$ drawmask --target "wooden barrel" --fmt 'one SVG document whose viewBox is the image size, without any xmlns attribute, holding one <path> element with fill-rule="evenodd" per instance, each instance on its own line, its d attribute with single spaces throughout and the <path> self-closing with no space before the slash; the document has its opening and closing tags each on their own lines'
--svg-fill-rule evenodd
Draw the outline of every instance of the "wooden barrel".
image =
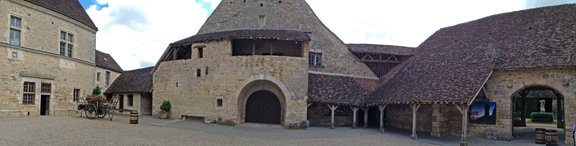
<svg viewBox="0 0 576 146">
<path fill-rule="evenodd" d="M 546 130 L 545 135 L 546 142 L 546 146 L 557 146 L 557 130 Z"/>
<path fill-rule="evenodd" d="M 130 118 L 130 123 L 133 124 L 138 124 L 138 112 L 136 111 L 131 111 L 130 116 L 129 120 Z"/>
<path fill-rule="evenodd" d="M 536 128 L 535 131 L 535 143 L 540 144 L 545 144 L 545 129 L 543 128 Z"/>
</svg>

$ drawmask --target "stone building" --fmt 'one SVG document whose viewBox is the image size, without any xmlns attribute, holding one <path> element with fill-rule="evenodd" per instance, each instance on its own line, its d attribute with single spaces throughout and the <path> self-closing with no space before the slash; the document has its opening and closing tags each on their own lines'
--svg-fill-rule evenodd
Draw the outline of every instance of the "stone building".
<svg viewBox="0 0 576 146">
<path fill-rule="evenodd" d="M 196 35 L 171 43 L 151 72 L 153 79 L 152 111 L 157 112 L 162 101 L 169 100 L 173 103 L 173 118 L 198 118 L 210 121 L 219 118 L 234 120 L 239 123 L 247 122 L 285 124 L 306 121 L 311 125 L 351 125 L 355 127 L 360 122 L 365 126 L 376 125 L 384 132 L 384 126 L 413 130 L 412 138 L 417 139 L 416 131 L 429 132 L 434 136 L 462 135 L 462 145 L 466 145 L 466 137 L 472 135 L 488 139 L 509 140 L 514 138 L 512 119 L 513 110 L 511 105 L 517 92 L 524 96 L 529 92 L 552 91 L 559 101 L 557 107 L 564 108 L 559 126 L 565 128 L 567 145 L 572 143 L 571 125 L 575 123 L 576 59 L 575 5 L 561 5 L 500 14 L 440 29 L 419 46 L 415 48 L 397 46 L 364 44 L 345 44 L 322 23 L 304 0 L 271 1 L 267 0 L 223 0 Z M 494 119 L 493 124 L 481 124 L 470 122 L 470 107 L 484 102 L 494 104 L 484 106 L 485 111 L 475 112 L 474 119 Z"/>
<path fill-rule="evenodd" d="M 0 56 L 7 57 L 0 60 L 0 117 L 14 117 L 48 115 L 67 115 L 77 113 L 77 102 L 80 98 L 89 94 L 96 85 L 96 73 L 111 70 L 110 81 L 122 71 L 109 55 L 96 51 L 95 46 L 97 28 L 77 0 L 0 0 L 0 6 L 0 46 Z M 113 63 L 98 62 L 98 58 L 110 59 Z"/>
<path fill-rule="evenodd" d="M 104 93 L 106 95 L 109 97 L 118 97 L 119 99 L 118 104 L 116 108 L 122 111 L 137 111 L 141 115 L 152 115 L 152 76 L 150 73 L 154 67 L 148 67 L 129 71 L 125 71 L 116 79 L 114 81 Z"/>
</svg>

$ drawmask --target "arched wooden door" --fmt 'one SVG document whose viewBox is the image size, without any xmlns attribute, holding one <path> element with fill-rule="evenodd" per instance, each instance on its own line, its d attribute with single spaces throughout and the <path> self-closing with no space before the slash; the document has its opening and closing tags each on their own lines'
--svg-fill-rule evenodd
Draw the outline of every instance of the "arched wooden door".
<svg viewBox="0 0 576 146">
<path fill-rule="evenodd" d="M 281 122 L 281 107 L 280 102 L 277 96 L 273 93 L 269 91 L 264 90 L 260 90 L 255 92 L 251 94 L 246 103 L 245 120 L 247 122 L 259 123 L 280 124 Z"/>
</svg>

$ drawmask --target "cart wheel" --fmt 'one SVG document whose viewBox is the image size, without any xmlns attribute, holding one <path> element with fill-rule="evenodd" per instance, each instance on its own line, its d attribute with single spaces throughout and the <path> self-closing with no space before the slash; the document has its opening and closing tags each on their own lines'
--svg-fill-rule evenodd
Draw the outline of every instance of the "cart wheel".
<svg viewBox="0 0 576 146">
<path fill-rule="evenodd" d="M 99 112 L 96 116 L 101 119 L 103 119 L 106 115 L 106 111 L 103 110 Z"/>
<path fill-rule="evenodd" d="M 96 105 L 92 104 L 87 104 L 89 105 L 86 105 L 85 113 L 86 117 L 90 119 L 94 119 L 96 116 L 97 108 L 96 110 Z"/>
</svg>

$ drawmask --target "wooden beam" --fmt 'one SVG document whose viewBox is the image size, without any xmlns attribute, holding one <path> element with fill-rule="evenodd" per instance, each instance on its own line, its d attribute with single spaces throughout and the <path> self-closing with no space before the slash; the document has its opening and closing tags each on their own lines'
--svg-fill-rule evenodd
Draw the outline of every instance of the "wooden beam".
<svg viewBox="0 0 576 146">
<path fill-rule="evenodd" d="M 402 63 L 402 61 L 398 61 L 382 60 L 373 60 L 363 59 L 358 60 L 361 62 L 370 63 L 399 63 L 397 64 Z"/>
<path fill-rule="evenodd" d="M 331 125 L 330 129 L 334 129 L 335 128 L 334 121 L 334 111 L 340 106 L 336 105 L 331 105 L 329 104 L 328 106 L 331 110 Z"/>
<path fill-rule="evenodd" d="M 364 128 L 367 128 L 368 124 L 368 113 L 369 107 L 363 107 L 361 108 L 364 112 Z"/>
<path fill-rule="evenodd" d="M 383 118 L 384 112 L 385 107 L 386 109 L 387 104 L 383 105 L 379 105 L 380 113 L 380 132 L 382 132 L 383 134 L 384 130 L 383 124 L 384 116 Z"/>
<path fill-rule="evenodd" d="M 356 115 L 359 108 L 357 107 L 351 107 L 353 111 L 353 129 L 356 129 L 357 127 L 357 117 L 356 119 L 357 116 Z"/>
<path fill-rule="evenodd" d="M 416 128 L 416 123 L 417 111 L 419 108 L 421 104 L 412 104 L 410 105 L 413 110 L 413 122 L 412 133 L 411 138 L 415 140 L 417 139 Z"/>
<path fill-rule="evenodd" d="M 462 104 L 460 108 L 460 105 L 455 105 L 460 112 L 461 112 L 462 116 L 462 138 L 460 146 L 467 146 L 467 141 L 466 139 L 467 135 L 466 131 L 467 133 L 468 114 L 468 110 L 469 106 L 466 104 Z"/>
</svg>

